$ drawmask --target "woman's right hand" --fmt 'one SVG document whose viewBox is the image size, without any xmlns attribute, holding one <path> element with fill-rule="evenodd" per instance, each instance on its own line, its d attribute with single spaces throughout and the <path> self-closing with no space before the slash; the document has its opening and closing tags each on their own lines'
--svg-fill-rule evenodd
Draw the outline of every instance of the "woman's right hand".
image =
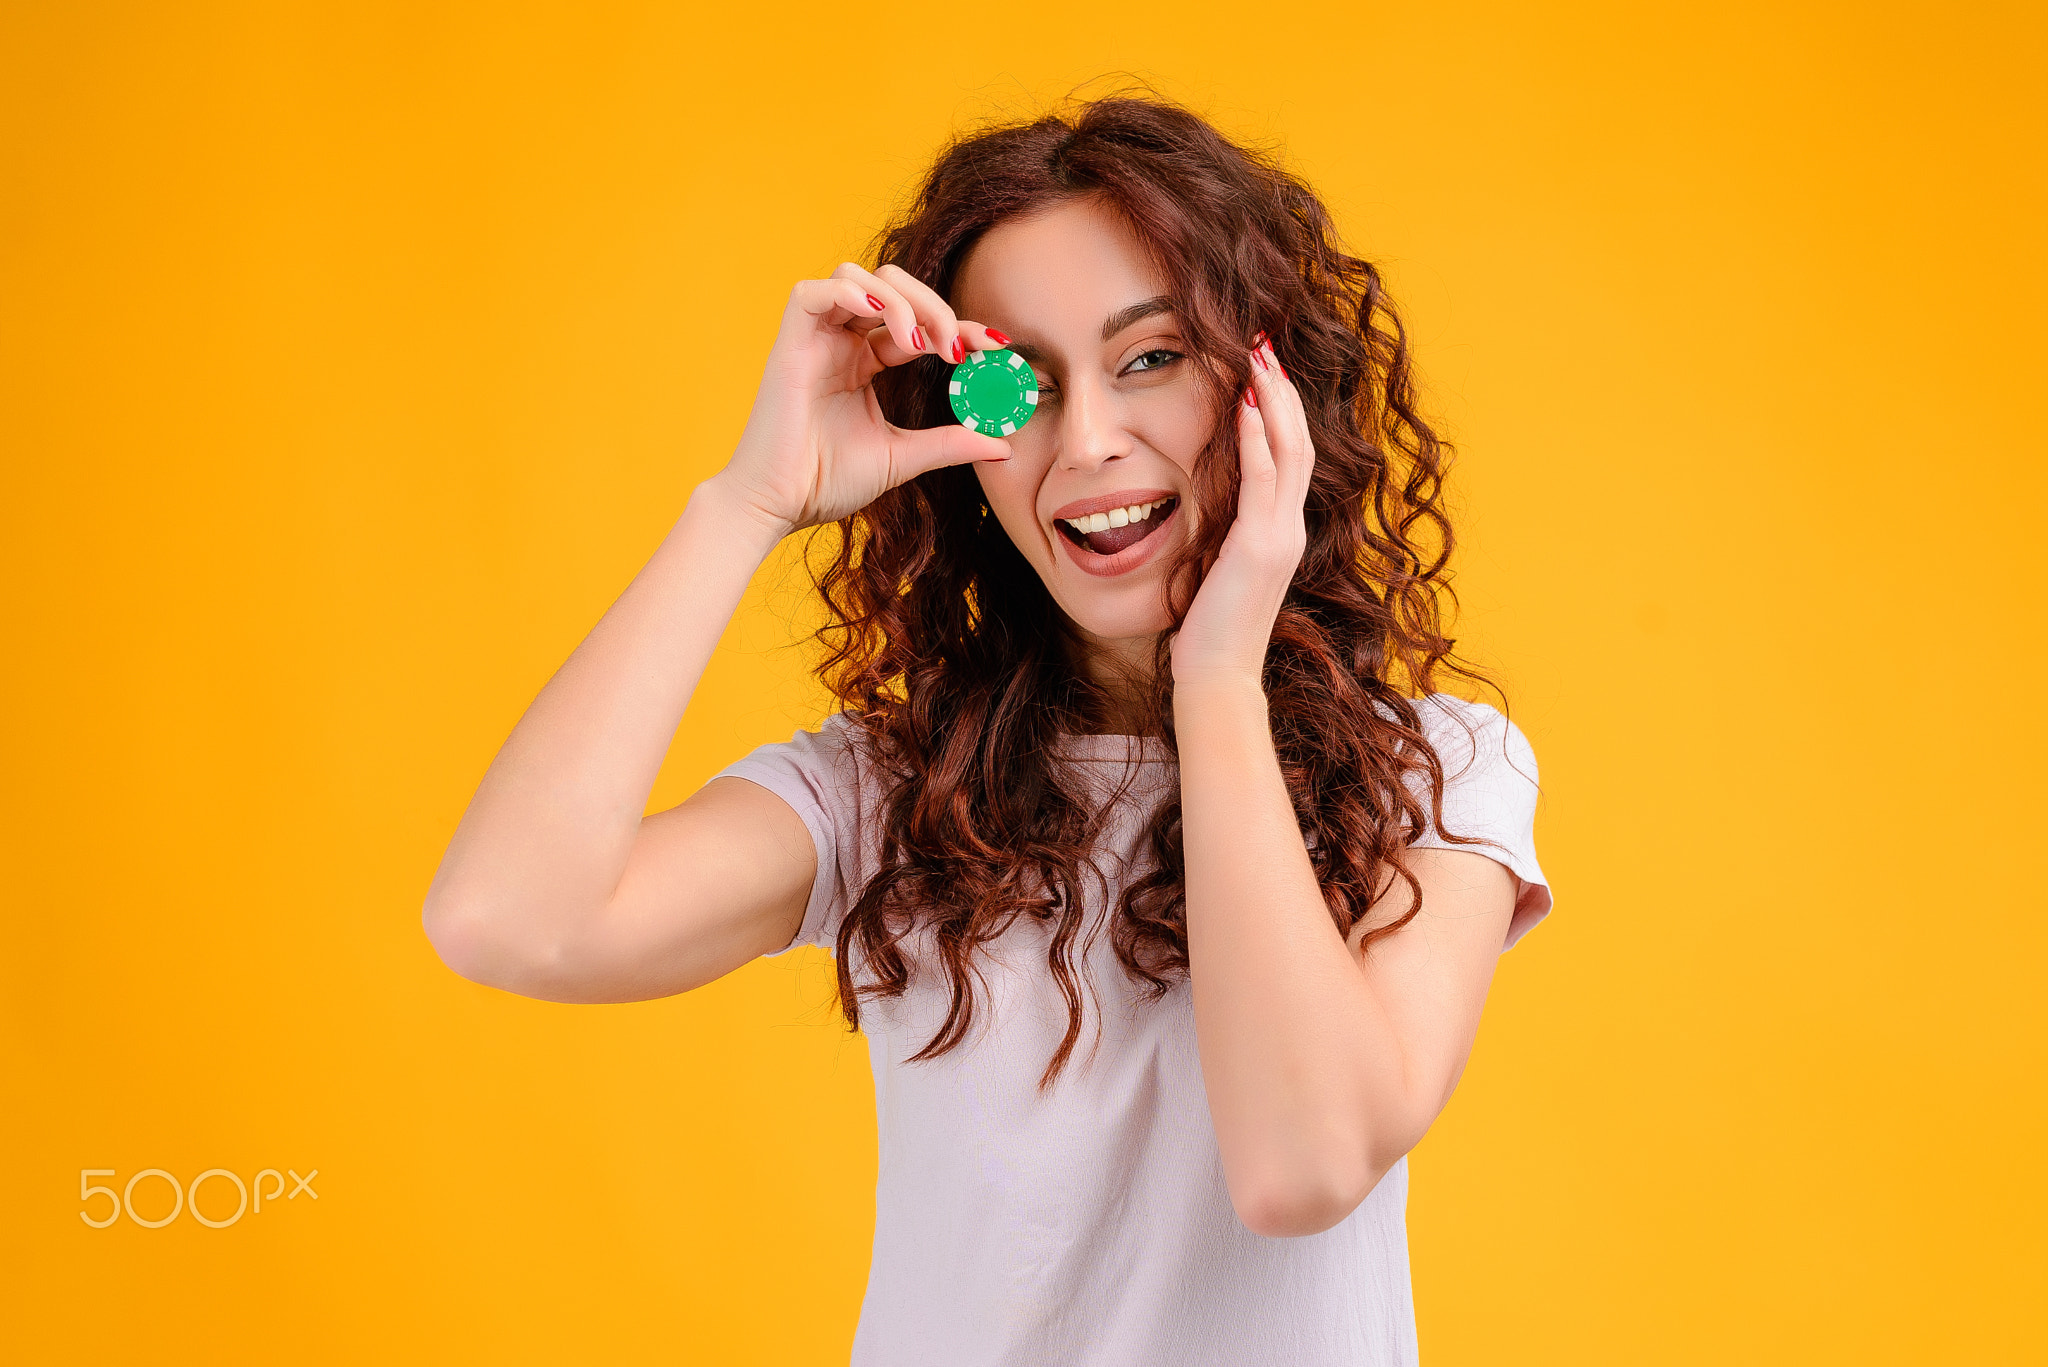
<svg viewBox="0 0 2048 1367">
<path fill-rule="evenodd" d="M 955 424 L 915 431 L 896 427 L 884 418 L 870 383 L 883 369 L 930 353 L 957 363 L 970 351 L 999 346 L 1008 341 L 979 324 L 958 319 L 939 294 L 893 264 L 872 272 L 847 262 L 826 279 L 801 281 L 793 289 L 743 436 L 728 466 L 714 478 L 782 533 L 831 522 L 858 510 L 889 489 L 931 469 L 970 461 L 1009 459 L 1007 443 Z"/>
</svg>

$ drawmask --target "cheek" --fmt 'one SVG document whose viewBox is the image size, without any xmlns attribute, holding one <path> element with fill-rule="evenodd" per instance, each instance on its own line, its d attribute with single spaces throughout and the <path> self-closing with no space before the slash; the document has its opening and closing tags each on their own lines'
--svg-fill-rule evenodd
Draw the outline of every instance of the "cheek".
<svg viewBox="0 0 2048 1367">
<path fill-rule="evenodd" d="M 1033 462 L 1019 450 L 1010 461 L 999 464 L 978 464 L 975 468 L 985 502 L 1019 548 L 1029 556 L 1042 538 L 1038 533 L 1035 506 L 1037 492 L 1043 475 L 1042 462 Z"/>
<path fill-rule="evenodd" d="M 1160 401 L 1148 403 L 1141 417 L 1140 434 L 1149 446 L 1172 461 L 1185 473 L 1191 475 L 1200 453 L 1209 443 L 1216 429 L 1217 418 L 1212 400 L 1200 390 L 1180 390 L 1155 396 Z"/>
</svg>

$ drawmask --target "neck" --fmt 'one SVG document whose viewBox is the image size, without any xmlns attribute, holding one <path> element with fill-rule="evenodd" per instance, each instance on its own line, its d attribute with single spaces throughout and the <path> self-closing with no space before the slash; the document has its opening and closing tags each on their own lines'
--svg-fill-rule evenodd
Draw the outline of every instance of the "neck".
<svg viewBox="0 0 2048 1367">
<path fill-rule="evenodd" d="M 1149 636 L 1116 639 L 1096 637 L 1078 631 L 1075 646 L 1077 668 L 1108 698 L 1105 720 L 1109 734 L 1144 735 L 1154 730 L 1149 717 L 1157 637 Z"/>
</svg>

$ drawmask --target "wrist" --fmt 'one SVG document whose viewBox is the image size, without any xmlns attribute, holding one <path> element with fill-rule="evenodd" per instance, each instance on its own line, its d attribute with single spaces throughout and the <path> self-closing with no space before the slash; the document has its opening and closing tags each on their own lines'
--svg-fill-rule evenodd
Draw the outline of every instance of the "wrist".
<svg viewBox="0 0 2048 1367">
<path fill-rule="evenodd" d="M 1260 672 L 1240 668 L 1216 666 L 1174 669 L 1173 701 L 1177 712 L 1186 703 L 1219 703 L 1227 705 L 1254 705 L 1263 712 L 1268 702 Z"/>
<path fill-rule="evenodd" d="M 728 531 L 740 533 L 757 545 L 764 558 L 786 537 L 797 529 L 793 522 L 765 510 L 721 472 L 707 478 L 694 487 L 687 500 L 685 515 L 695 511 L 715 521 Z"/>
</svg>

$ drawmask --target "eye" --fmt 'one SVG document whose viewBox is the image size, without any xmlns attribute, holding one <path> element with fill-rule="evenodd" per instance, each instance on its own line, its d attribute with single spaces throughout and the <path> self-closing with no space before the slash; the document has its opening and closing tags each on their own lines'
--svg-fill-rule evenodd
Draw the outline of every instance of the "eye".
<svg viewBox="0 0 2048 1367">
<path fill-rule="evenodd" d="M 1126 367 L 1125 374 L 1150 372 L 1165 368 L 1183 359 L 1183 354 L 1166 349 L 1154 349 L 1141 354 Z"/>
</svg>

